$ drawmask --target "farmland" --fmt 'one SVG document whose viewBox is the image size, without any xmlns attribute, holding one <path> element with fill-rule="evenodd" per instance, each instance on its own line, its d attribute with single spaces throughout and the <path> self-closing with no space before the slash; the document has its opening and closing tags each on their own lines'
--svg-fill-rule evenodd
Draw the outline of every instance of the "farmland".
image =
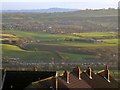
<svg viewBox="0 0 120 90">
<path fill-rule="evenodd" d="M 111 65 L 112 70 L 117 68 L 118 60 L 118 39 L 119 41 L 117 30 L 118 32 L 117 17 L 117 10 L 115 9 L 110 9 L 106 10 L 102 9 L 104 10 L 84 10 L 72 12 L 52 13 L 3 13 L 3 18 L 2 16 L 3 21 L 2 26 L 2 32 L 0 40 L 2 41 L 1 45 L 2 49 L 3 67 L 7 68 L 8 69 L 14 69 L 19 66 L 24 65 L 30 65 L 35 64 L 31 67 L 38 65 L 39 70 L 44 70 L 42 69 L 48 70 L 47 67 L 51 70 L 58 69 L 64 69 L 69 67 L 71 67 L 66 64 L 70 64 L 73 67 L 72 65 L 76 64 L 79 65 L 90 65 L 94 67 L 92 68 L 102 67 L 107 64 Z M 47 66 L 41 65 L 42 63 L 47 64 Z M 31 66 L 25 66 L 26 68 Z"/>
<path fill-rule="evenodd" d="M 76 39 L 82 38 L 78 35 L 70 34 L 52 34 L 40 32 L 35 33 L 22 31 L 12 31 L 4 30 L 3 33 L 8 33 L 12 35 L 15 35 L 18 40 L 18 43 L 17 43 L 14 45 L 4 44 L 2 45 L 3 49 L 3 57 L 8 58 L 18 58 L 22 61 L 27 62 L 51 62 L 51 58 L 54 57 L 57 63 L 58 62 L 61 60 L 61 57 L 56 54 L 56 51 L 59 51 L 60 53 L 64 58 L 68 62 L 76 62 L 83 61 L 84 63 L 84 59 L 96 59 L 93 56 L 97 54 L 97 50 L 95 49 L 99 49 L 102 48 L 106 49 L 106 46 L 109 50 L 110 48 L 115 49 L 116 46 L 117 48 L 117 39 L 106 39 L 104 40 L 105 42 L 97 42 L 97 41 L 93 43 L 94 42 L 90 42 L 74 41 L 65 41 L 65 38 Z M 117 35 L 114 33 L 112 34 L 107 32 L 105 35 L 105 33 L 102 35 L 98 37 L 104 37 L 113 35 Z M 82 37 L 87 37 L 85 38 L 91 37 L 90 34 L 81 33 L 80 35 L 81 35 L 85 35 Z M 26 39 L 19 43 L 20 40 L 18 39 L 21 39 L 24 38 Z M 106 42 L 111 42 L 112 43 L 104 43 Z M 28 56 L 32 56 L 32 58 L 30 57 Z M 92 49 L 93 51 L 90 50 Z M 115 51 L 114 53 L 116 53 Z M 97 39 L 97 36 L 96 37 Z M 10 53 L 11 52 L 13 53 Z"/>
</svg>

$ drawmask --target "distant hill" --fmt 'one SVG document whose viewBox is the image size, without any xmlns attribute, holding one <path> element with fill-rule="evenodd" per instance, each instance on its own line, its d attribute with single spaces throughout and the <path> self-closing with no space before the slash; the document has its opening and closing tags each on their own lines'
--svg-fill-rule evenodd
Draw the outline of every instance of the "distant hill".
<svg viewBox="0 0 120 90">
<path fill-rule="evenodd" d="M 46 13 L 59 12 L 66 12 L 77 11 L 79 9 L 74 9 L 60 8 L 50 8 L 48 9 L 40 9 L 26 10 L 2 10 L 2 12 L 38 12 L 45 13 L 46 11 Z"/>
<path fill-rule="evenodd" d="M 90 10 L 81 10 L 68 12 L 58 13 L 60 12 L 59 9 L 51 8 L 51 12 L 59 11 L 59 12 L 53 13 L 37 13 L 32 12 L 32 14 L 29 10 L 29 13 L 19 13 L 15 12 L 11 13 L 2 13 L 2 30 L 15 30 L 32 31 L 41 31 L 51 33 L 72 33 L 89 32 L 99 32 L 104 31 L 104 32 L 108 31 L 111 32 L 118 31 L 118 10 L 116 9 L 108 9 Z"/>
</svg>

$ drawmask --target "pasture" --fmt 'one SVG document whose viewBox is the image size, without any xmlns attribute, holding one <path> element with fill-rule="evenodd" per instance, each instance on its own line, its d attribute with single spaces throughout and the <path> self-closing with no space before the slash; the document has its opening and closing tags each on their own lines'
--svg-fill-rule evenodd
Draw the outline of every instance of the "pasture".
<svg viewBox="0 0 120 90">
<path fill-rule="evenodd" d="M 92 38 L 90 37 L 94 38 L 98 38 L 99 37 L 100 38 L 110 36 L 110 37 L 115 36 L 117 36 L 117 33 L 115 32 L 90 32 L 88 33 L 76 33 L 75 35 L 82 37 L 87 37 Z"/>
<path fill-rule="evenodd" d="M 52 58 L 53 56 L 56 62 L 60 62 L 62 58 L 58 55 L 56 54 L 55 50 L 51 51 L 53 50 L 40 50 L 42 51 L 38 50 L 40 51 L 30 50 L 32 51 L 28 50 L 25 50 L 21 49 L 17 46 L 10 45 L 6 44 L 3 44 L 2 47 L 2 53 L 4 58 L 6 59 L 15 58 L 19 58 L 20 62 L 36 63 L 45 62 L 47 63 L 52 62 Z M 66 53 L 62 53 L 60 54 L 64 57 L 65 55 L 65 60 L 69 61 L 67 62 L 72 62 L 70 61 L 74 62 L 74 60 L 78 61 L 80 60 L 84 60 L 82 59 L 93 57 L 93 55 L 89 55 L 78 53 L 80 54 L 69 53 L 70 52 Z"/>
<path fill-rule="evenodd" d="M 92 37 L 96 38 L 100 37 L 113 36 L 117 35 L 117 33 L 112 33 L 104 32 L 106 33 L 101 32 L 97 32 L 96 34 L 95 32 L 88 34 L 90 33 L 81 33 L 76 35 L 72 34 L 53 34 L 42 32 L 34 32 L 20 31 L 16 30 L 16 31 L 9 30 L 5 30 L 4 29 L 3 34 L 15 35 L 16 40 L 23 39 L 25 39 L 28 42 L 24 42 L 24 40 L 21 42 L 22 44 L 21 46 L 17 45 L 2 44 L 3 57 L 6 59 L 13 58 L 18 58 L 23 62 L 52 62 L 52 58 L 54 58 L 56 62 L 61 62 L 62 58 L 58 55 L 57 55 L 56 51 L 59 51 L 61 56 L 64 57 L 65 61 L 68 62 L 80 62 L 81 60 L 83 61 L 89 59 L 95 59 L 97 53 L 95 53 L 97 49 L 101 48 L 110 47 L 116 47 L 118 43 L 117 40 L 118 39 L 104 39 L 103 42 L 90 42 L 74 41 L 65 41 L 65 38 L 76 39 L 82 38 L 79 36 L 81 35 L 85 38 Z M 95 48 L 93 50 L 89 49 L 91 48 Z M 84 50 L 83 48 L 85 48 L 85 52 Z M 11 39 L 10 37 L 9 40 Z"/>
</svg>

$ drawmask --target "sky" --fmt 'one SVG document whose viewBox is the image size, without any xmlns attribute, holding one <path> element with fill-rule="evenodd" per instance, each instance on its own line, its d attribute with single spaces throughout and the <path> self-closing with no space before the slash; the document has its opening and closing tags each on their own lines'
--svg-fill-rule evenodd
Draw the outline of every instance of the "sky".
<svg viewBox="0 0 120 90">
<path fill-rule="evenodd" d="M 1 7 L 2 10 L 17 10 L 32 9 L 41 9 L 56 8 L 63 8 L 78 9 L 95 9 L 110 8 L 117 8 L 118 6 L 118 4 L 119 0 L 1 0 L 0 3 L 2 4 Z"/>
</svg>

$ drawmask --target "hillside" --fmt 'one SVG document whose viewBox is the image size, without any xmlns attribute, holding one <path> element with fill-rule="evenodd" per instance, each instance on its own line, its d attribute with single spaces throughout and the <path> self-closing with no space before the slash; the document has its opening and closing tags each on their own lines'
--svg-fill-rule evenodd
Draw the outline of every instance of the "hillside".
<svg viewBox="0 0 120 90">
<path fill-rule="evenodd" d="M 30 63 L 40 64 L 41 63 L 50 63 L 50 65 L 55 64 L 53 63 L 60 64 L 61 64 L 61 67 L 58 68 L 64 68 L 64 65 L 65 67 L 67 63 L 74 63 L 78 64 L 80 63 L 83 65 L 90 64 L 94 66 L 96 69 L 96 65 L 97 63 L 100 67 L 106 63 L 112 63 L 111 67 L 114 67 L 114 64 L 116 65 L 117 61 L 117 49 L 118 39 L 116 38 L 117 34 L 116 32 L 98 32 L 86 33 L 66 34 L 51 34 L 43 32 L 37 32 L 23 31 L 15 30 L 17 31 L 9 30 L 3 30 L 3 35 L 7 35 L 11 36 L 15 35 L 14 40 L 13 39 L 12 37 L 9 37 L 9 39 L 6 39 L 6 37 L 2 38 L 3 45 L 2 43 L 2 46 L 1 44 L 3 53 L 2 52 L 4 67 L 5 67 L 9 65 L 12 67 L 11 64 L 13 64 L 14 63 L 16 67 L 16 63 L 22 65 L 20 64 L 27 65 L 31 65 Z M 53 67 L 51 67 L 51 69 L 56 69 Z M 41 67 L 44 69 L 45 67 L 46 66 Z M 14 42 L 15 43 L 11 43 L 13 40 Z M 73 65 L 75 64 L 70 64 Z"/>
<path fill-rule="evenodd" d="M 3 12 L 3 18 L 2 16 L 3 22 L 2 26 L 3 30 L 14 30 L 31 31 L 39 31 L 51 33 L 71 33 L 88 32 L 92 32 L 96 31 L 100 32 L 109 31 L 116 32 L 118 30 L 117 17 L 117 10 L 113 9 L 110 9 L 106 10 L 103 9 L 99 10 L 83 10 L 71 12 L 67 12 L 49 13 L 41 13 L 37 12 L 27 13 L 7 13 Z"/>
<path fill-rule="evenodd" d="M 116 70 L 118 62 L 118 42 L 119 38 L 118 37 L 118 33 L 117 10 L 115 9 L 102 9 L 98 10 L 83 10 L 70 12 L 66 12 L 44 13 L 34 12 L 30 13 L 26 12 L 22 13 L 22 12 L 17 13 L 7 12 L 2 13 L 3 17 L 2 18 L 2 28 L 3 28 L 0 40 L 3 42 L 0 45 L 2 47 L 3 53 L 2 52 L 3 60 L 3 66 L 8 69 L 15 69 L 15 67 L 19 67 L 20 71 L 25 65 L 25 67 L 30 65 L 31 67 L 34 66 L 38 65 L 39 69 L 42 70 L 46 70 L 46 68 L 50 70 L 63 69 L 67 68 L 71 68 L 75 65 L 78 64 L 82 66 L 90 65 L 94 68 L 97 69 L 101 69 L 104 65 L 108 64 L 110 65 L 112 69 Z M 45 64 L 47 64 L 47 68 L 46 66 Z"/>
</svg>

